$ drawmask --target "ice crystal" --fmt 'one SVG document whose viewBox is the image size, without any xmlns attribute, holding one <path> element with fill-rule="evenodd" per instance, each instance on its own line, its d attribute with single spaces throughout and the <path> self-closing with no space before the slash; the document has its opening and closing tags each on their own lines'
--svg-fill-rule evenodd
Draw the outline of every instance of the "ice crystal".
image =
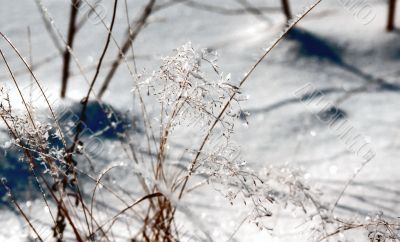
<svg viewBox="0 0 400 242">
<path fill-rule="evenodd" d="M 239 91 L 237 87 L 230 82 L 231 75 L 220 72 L 216 63 L 217 59 L 215 53 L 210 53 L 207 49 L 199 50 L 195 50 L 190 42 L 175 50 L 175 55 L 162 58 L 162 63 L 158 72 L 154 72 L 152 76 L 141 84 L 146 85 L 151 91 L 157 97 L 163 108 L 166 122 L 170 122 L 172 128 L 177 125 L 182 124 L 190 125 L 195 123 L 203 126 L 209 126 L 216 119 L 228 99 L 235 93 Z M 233 125 L 229 118 L 238 115 L 231 104 L 226 111 L 227 116 L 221 117 L 221 122 L 229 129 Z"/>
</svg>

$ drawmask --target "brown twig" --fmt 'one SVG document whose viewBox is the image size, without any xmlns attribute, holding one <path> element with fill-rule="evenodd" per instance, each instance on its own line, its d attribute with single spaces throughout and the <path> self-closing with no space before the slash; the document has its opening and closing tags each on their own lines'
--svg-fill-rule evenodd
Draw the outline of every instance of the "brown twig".
<svg viewBox="0 0 400 242">
<path fill-rule="evenodd" d="M 143 11 L 142 14 L 137 22 L 135 27 L 133 31 L 128 30 L 128 35 L 125 41 L 120 50 L 120 52 L 114 61 L 101 87 L 98 95 L 99 99 L 101 99 L 109 84 L 111 80 L 118 68 L 122 60 L 129 48 L 132 44 L 146 23 L 149 16 L 151 15 L 153 7 L 156 1 L 154 0 L 150 0 Z"/>
<path fill-rule="evenodd" d="M 78 14 L 80 4 L 80 0 L 72 0 L 71 5 L 70 14 L 70 18 L 68 30 L 67 45 L 65 48 L 63 56 L 62 80 L 61 97 L 64 98 L 66 93 L 67 85 L 69 76 L 70 62 L 71 56 L 70 52 L 67 48 L 73 48 L 74 39 L 76 32 L 76 21 Z"/>
<path fill-rule="evenodd" d="M 71 152 L 75 151 L 74 150 L 80 134 L 82 130 L 82 124 L 85 120 L 85 115 L 87 107 L 91 92 L 99 74 L 103 61 L 103 60 L 108 49 L 111 38 L 112 32 L 114 26 L 118 1 L 119 0 L 115 0 L 114 3 L 113 13 L 111 22 L 110 26 L 110 30 L 108 33 L 106 43 L 104 47 L 103 51 L 98 62 L 98 63 L 95 74 L 91 82 L 86 96 L 84 97 L 82 105 L 83 105 L 80 116 L 80 121 L 78 125 L 74 140 L 70 149 Z"/>
<path fill-rule="evenodd" d="M 91 236 L 102 228 L 106 225 L 111 221 L 113 221 L 123 214 L 127 211 L 131 209 L 135 206 L 146 200 L 151 199 L 157 197 L 165 196 L 161 193 L 152 193 L 154 194 L 150 194 L 143 197 L 138 200 L 125 208 L 119 212 L 115 215 L 113 217 L 110 221 L 106 222 L 102 225 L 98 227 L 95 231 L 93 231 Z"/>
<path fill-rule="evenodd" d="M 388 7 L 388 16 L 387 27 L 387 31 L 393 31 L 395 26 L 394 27 L 395 16 L 396 0 L 389 0 Z"/>
<path fill-rule="evenodd" d="M 291 20 L 292 18 L 291 10 L 290 9 L 289 0 L 281 0 L 282 2 L 282 9 L 286 17 L 287 21 Z"/>
</svg>

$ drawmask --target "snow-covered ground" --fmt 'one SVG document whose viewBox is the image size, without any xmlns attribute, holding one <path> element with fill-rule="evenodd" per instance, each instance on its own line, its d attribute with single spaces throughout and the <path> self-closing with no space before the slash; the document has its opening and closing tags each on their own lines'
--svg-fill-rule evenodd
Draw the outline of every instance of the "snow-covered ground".
<svg viewBox="0 0 400 242">
<path fill-rule="evenodd" d="M 305 175 L 311 184 L 320 188 L 324 193 L 323 200 L 334 202 L 347 182 L 364 163 L 363 157 L 351 150 L 339 131 L 317 119 L 318 107 L 300 101 L 296 93 L 306 87 L 321 90 L 324 102 L 335 103 L 340 100 L 336 107 L 344 113 L 343 117 L 355 135 L 366 141 L 375 155 L 363 168 L 346 191 L 339 203 L 337 209 L 340 214 L 362 218 L 382 210 L 386 216 L 400 217 L 399 163 L 400 131 L 398 124 L 400 120 L 399 106 L 400 83 L 398 79 L 400 59 L 400 36 L 398 31 L 390 33 L 385 32 L 386 15 L 386 1 L 364 1 L 370 8 L 372 18 L 366 23 L 358 14 L 357 10 L 344 6 L 342 0 L 324 0 L 279 44 L 261 64 L 245 84 L 243 90 L 249 99 L 242 108 L 250 112 L 249 125 L 240 127 L 234 138 L 241 148 L 243 156 L 250 166 L 257 169 L 271 165 L 289 164 L 307 171 Z M 232 74 L 232 79 L 237 82 L 283 29 L 285 19 L 280 11 L 269 11 L 260 16 L 249 14 L 227 15 L 196 9 L 180 3 L 153 14 L 147 26 L 140 34 L 134 45 L 136 53 L 138 69 L 150 72 L 160 64 L 159 57 L 170 54 L 171 50 L 189 41 L 197 48 L 208 48 L 218 51 L 221 71 Z M 33 1 L 2 1 L 0 5 L 0 30 L 8 36 L 27 58 L 28 54 L 27 26 L 31 28 L 33 64 L 55 55 L 57 51 L 46 32 L 40 15 Z M 210 236 L 216 241 L 225 241 L 241 223 L 248 213 L 238 205 L 232 206 L 216 192 L 204 201 L 201 192 L 187 200 L 201 208 L 195 216 L 200 216 L 202 224 L 208 224 Z M 250 223 L 243 224 L 235 235 L 237 241 L 308 241 L 310 235 L 302 234 L 301 222 L 286 213 L 272 217 L 270 226 L 275 228 L 274 232 L 260 231 Z M 106 37 L 103 25 L 88 23 L 78 34 L 74 51 L 83 66 L 90 66 L 96 63 Z M 129 108 L 132 101 L 132 80 L 122 64 L 103 99 L 117 109 L 123 111 Z M 4 206 L 0 212 L 0 241 L 23 241 L 27 229 L 22 220 Z M 37 76 L 50 93 L 59 94 L 61 60 L 60 56 L 36 69 Z M 57 26 L 65 33 L 67 22 L 67 1 L 48 1 L 43 1 Z M 77 74 L 70 79 L 67 95 L 68 101 L 79 101 L 87 92 L 85 81 Z M 22 65 L 2 40 L 0 46 L 15 70 L 22 69 Z M 125 16 L 118 16 L 114 33 L 118 41 L 124 36 L 126 23 Z M 229 8 L 241 8 L 236 1 L 229 0 L 213 1 L 203 2 Z M 314 1 L 292 1 L 293 13 L 299 13 Z M 128 1 L 131 8 L 131 17 L 141 10 L 146 1 Z M 251 0 L 252 5 L 279 7 L 279 1 Z M 106 56 L 106 60 L 112 60 L 118 52 L 113 44 Z M 12 84 L 3 68 L 0 74 L 1 82 Z M 111 16 L 111 1 L 101 1 L 107 10 L 107 18 Z M 367 89 L 347 95 L 351 89 L 367 86 Z M 29 75 L 20 75 L 19 79 L 29 83 Z M 34 202 L 32 206 L 42 207 L 42 203 Z M 74 73 L 78 73 L 76 66 L 72 64 Z M 32 213 L 41 214 L 43 210 L 35 212 L 32 208 Z M 87 76 L 94 75 L 92 69 Z"/>
</svg>

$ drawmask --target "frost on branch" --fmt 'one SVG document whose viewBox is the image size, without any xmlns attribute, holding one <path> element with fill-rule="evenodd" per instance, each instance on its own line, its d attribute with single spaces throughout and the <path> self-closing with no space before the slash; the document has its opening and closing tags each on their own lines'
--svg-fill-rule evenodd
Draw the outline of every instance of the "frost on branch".
<svg viewBox="0 0 400 242">
<path fill-rule="evenodd" d="M 182 124 L 188 125 L 199 124 L 203 127 L 207 127 L 215 121 L 225 104 L 234 93 L 238 94 L 238 88 L 230 83 L 230 74 L 224 75 L 219 69 L 216 63 L 217 57 L 215 53 L 211 53 L 207 49 L 199 50 L 195 50 L 190 42 L 175 50 L 175 55 L 162 58 L 162 64 L 159 70 L 144 82 L 161 103 L 166 122 L 169 122 L 172 128 L 177 125 Z M 233 129 L 233 124 L 231 118 L 239 113 L 230 104 L 225 114 L 219 121 L 227 129 Z M 232 100 L 238 102 L 239 99 Z"/>
<path fill-rule="evenodd" d="M 288 168 L 270 168 L 263 171 L 256 172 L 249 168 L 241 155 L 240 148 L 232 139 L 231 135 L 235 130 L 235 123 L 246 116 L 241 110 L 240 102 L 245 100 L 242 96 L 238 87 L 231 83 L 231 77 L 220 72 L 216 62 L 216 55 L 205 50 L 196 51 L 189 42 L 176 50 L 173 56 L 163 57 L 161 67 L 149 78 L 140 85 L 156 97 L 161 106 L 161 128 L 168 131 L 163 134 L 165 138 L 171 130 L 180 125 L 191 126 L 201 126 L 192 130 L 196 136 L 204 140 L 203 145 L 195 145 L 195 147 L 185 147 L 189 152 L 191 163 L 189 163 L 189 173 L 206 179 L 207 183 L 226 198 L 232 204 L 240 202 L 251 208 L 251 220 L 261 228 L 268 228 L 263 224 L 264 219 L 272 215 L 270 209 L 275 202 L 284 206 L 290 204 L 305 209 L 317 196 L 298 179 L 299 175 Z M 316 206 L 316 201 L 312 206 Z"/>
<path fill-rule="evenodd" d="M 58 161 L 63 162 L 65 151 L 64 147 L 57 147 L 51 144 L 50 139 L 54 136 L 54 128 L 49 122 L 42 122 L 36 119 L 33 107 L 27 106 L 26 110 L 18 111 L 13 109 L 10 101 L 9 92 L 5 87 L 0 87 L 0 115 L 10 134 L 11 142 L 9 143 L 23 151 L 22 152 L 21 160 L 30 160 L 28 164 L 33 165 L 32 161 L 25 155 L 24 151 L 31 153 L 30 158 L 40 160 L 44 173 L 49 173 L 54 177 L 59 177 L 60 168 L 56 162 L 49 162 L 52 161 Z"/>
</svg>

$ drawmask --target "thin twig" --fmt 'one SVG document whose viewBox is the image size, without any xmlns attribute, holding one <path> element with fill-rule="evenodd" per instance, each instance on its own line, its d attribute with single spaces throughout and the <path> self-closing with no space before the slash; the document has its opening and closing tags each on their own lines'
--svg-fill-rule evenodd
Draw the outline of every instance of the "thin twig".
<svg viewBox="0 0 400 242">
<path fill-rule="evenodd" d="M 36 235 L 38 240 L 42 242 L 44 241 L 41 237 L 40 235 L 32 224 L 30 220 L 22 209 L 19 205 L 15 199 L 14 195 L 13 195 L 11 190 L 4 179 L 1 179 L 2 184 L 4 188 L 5 188 L 7 192 L 10 197 L 11 202 L 13 203 L 19 212 L 23 217 L 28 224 L 29 226 L 33 231 Z"/>
<path fill-rule="evenodd" d="M 150 0 L 143 11 L 143 12 L 136 24 L 135 29 L 131 32 L 129 28 L 128 30 L 128 35 L 118 55 L 115 59 L 110 70 L 109 71 L 101 87 L 98 95 L 99 99 L 101 99 L 109 84 L 124 56 L 146 23 L 149 16 L 151 15 L 153 7 L 156 1 L 154 0 Z"/>
<path fill-rule="evenodd" d="M 104 224 L 100 226 L 94 231 L 92 233 L 90 236 L 91 236 L 102 228 L 106 225 L 111 221 L 111 222 L 113 221 L 123 214 L 127 211 L 131 209 L 135 206 L 146 200 L 151 199 L 157 197 L 165 196 L 161 193 L 154 193 L 145 196 L 141 198 L 132 204 L 128 206 L 115 215 L 113 217 L 110 221 L 105 222 Z"/>
<path fill-rule="evenodd" d="M 108 49 L 111 38 L 112 32 L 114 26 L 118 1 L 119 0 L 115 0 L 114 3 L 113 13 L 111 22 L 110 26 L 110 30 L 108 33 L 106 43 L 104 47 L 103 51 L 98 62 L 98 63 L 95 74 L 91 82 L 86 96 L 83 100 L 83 105 L 80 116 L 80 121 L 78 125 L 74 140 L 70 149 L 72 153 L 74 150 L 80 134 L 82 130 L 82 124 L 85 120 L 85 115 L 87 107 L 91 92 L 99 74 L 103 61 L 103 60 Z"/>
<path fill-rule="evenodd" d="M 64 52 L 63 59 L 62 80 L 61 97 L 64 98 L 66 94 L 66 92 L 70 69 L 70 63 L 71 55 L 68 49 L 69 48 L 73 49 L 73 45 L 76 32 L 76 21 L 80 4 L 80 0 L 72 0 L 71 5 L 70 14 L 70 18 L 68 32 L 67 43 Z"/>
</svg>

